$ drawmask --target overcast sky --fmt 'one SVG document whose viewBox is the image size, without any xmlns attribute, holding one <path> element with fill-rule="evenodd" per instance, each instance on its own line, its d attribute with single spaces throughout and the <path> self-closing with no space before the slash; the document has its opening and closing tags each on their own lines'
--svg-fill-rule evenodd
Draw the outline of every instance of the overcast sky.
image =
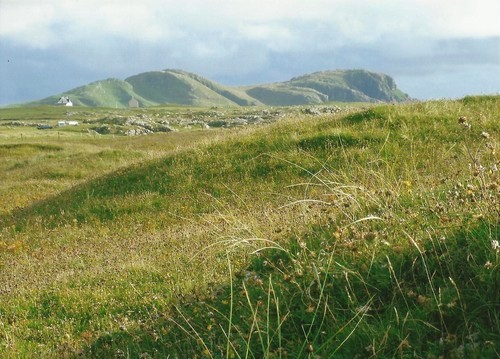
<svg viewBox="0 0 500 359">
<path fill-rule="evenodd" d="M 38 99 L 98 80 L 112 77 L 122 79 L 141 72 L 174 68 L 193 72 L 227 85 L 243 85 L 287 80 L 294 76 L 324 70 L 359 68 L 385 73 L 393 77 L 400 88 L 411 96 L 420 99 L 461 97 L 468 94 L 500 93 L 500 0 L 214 0 L 0 0 L 0 105 Z"/>
</svg>

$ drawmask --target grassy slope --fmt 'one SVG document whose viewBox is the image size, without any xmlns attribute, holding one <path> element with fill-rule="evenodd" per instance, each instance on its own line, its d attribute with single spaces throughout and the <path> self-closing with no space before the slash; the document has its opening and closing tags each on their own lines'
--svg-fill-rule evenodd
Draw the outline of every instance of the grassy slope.
<svg viewBox="0 0 500 359">
<path fill-rule="evenodd" d="M 280 106 L 284 105 L 288 106 L 295 105 L 308 104 L 323 103 L 328 101 L 328 97 L 320 92 L 310 88 L 289 86 L 281 84 L 269 84 L 271 85 L 266 85 L 251 87 L 246 89 L 247 94 L 259 100 L 260 102 L 270 106 Z"/>
<path fill-rule="evenodd" d="M 289 83 L 295 86 L 300 86 L 315 89 L 327 95 L 329 98 L 342 101 L 368 101 L 401 102 L 409 99 L 408 95 L 401 92 L 397 87 L 393 79 L 384 74 L 375 73 L 363 70 L 347 70 L 345 71 L 331 71 L 319 72 L 294 78 Z"/>
<path fill-rule="evenodd" d="M 55 187 L 41 201 L 29 200 L 34 191 L 15 190 L 22 201 L 1 214 L 0 261 L 1 321 L 0 354 L 54 357 L 80 353 L 92 357 L 165 355 L 218 357 L 249 353 L 251 357 L 305 357 L 309 355 L 348 357 L 445 356 L 493 357 L 498 351 L 499 248 L 498 175 L 498 145 L 500 100 L 496 97 L 376 108 L 342 117 L 290 118 L 266 128 L 226 132 L 207 143 L 191 146 L 197 133 L 185 134 L 177 146 L 165 145 L 181 133 L 142 139 L 93 142 L 79 141 L 79 147 L 49 139 L 27 143 L 2 139 L 1 155 L 5 158 L 2 183 L 37 184 L 37 176 L 58 169 L 62 177 L 51 178 Z M 158 146 L 178 149 L 151 159 L 147 154 Z M 465 115 L 471 130 L 456 120 Z M 105 164 L 112 165 L 117 169 L 109 174 Z M 82 174 L 74 179 L 75 164 Z M 249 253 L 267 246 L 256 255 Z"/>
<path fill-rule="evenodd" d="M 238 88 L 228 86 L 224 86 L 195 74 L 178 70 L 170 70 L 170 71 L 178 73 L 183 76 L 191 78 L 206 87 L 231 101 L 235 104 L 242 106 L 262 105 L 262 103 L 250 96 L 244 91 Z"/>
<path fill-rule="evenodd" d="M 180 71 L 167 70 L 163 71 L 151 72 L 141 74 L 127 78 L 126 81 L 132 85 L 135 92 L 142 96 L 151 100 L 158 104 L 172 103 L 188 105 L 203 106 L 236 106 L 235 102 L 236 96 L 229 98 L 223 95 L 222 87 L 213 86 L 207 87 L 211 82 L 207 80 L 201 82 L 196 76 Z M 217 87 L 220 91 L 218 92 L 213 90 Z"/>
<path fill-rule="evenodd" d="M 400 102 L 410 99 L 407 95 L 398 90 L 393 79 L 386 75 L 360 70 L 332 71 L 318 72 L 302 76 L 280 83 L 241 87 L 224 86 L 195 74 L 179 70 L 163 70 L 143 73 L 130 77 L 125 80 L 109 79 L 82 86 L 64 93 L 27 104 L 31 106 L 55 104 L 62 95 L 70 96 L 75 105 L 95 107 L 128 107 L 128 101 L 133 97 L 139 101 L 141 107 L 146 107 L 167 104 L 175 104 L 199 106 L 248 106 L 259 105 L 284 106 L 323 103 L 330 101 L 359 102 Z"/>
<path fill-rule="evenodd" d="M 331 101 L 360 102 L 398 102 L 405 101 L 410 98 L 397 88 L 393 79 L 386 75 L 362 70 L 347 70 L 345 71 L 330 71 L 318 72 L 297 77 L 283 83 L 246 87 L 247 93 L 268 105 L 277 105 L 281 104 L 290 105 L 320 103 Z"/>
<path fill-rule="evenodd" d="M 39 101 L 35 101 L 28 104 L 32 106 L 37 105 L 52 105 L 56 103 L 62 95 L 69 96 L 74 104 L 78 106 L 101 107 L 110 107 L 127 108 L 129 100 L 133 97 L 137 99 L 142 106 L 151 106 L 157 104 L 135 93 L 131 85 L 125 81 L 114 79 L 106 79 L 108 80 L 97 81 L 87 85 L 79 87 L 65 93 L 49 97 Z"/>
</svg>

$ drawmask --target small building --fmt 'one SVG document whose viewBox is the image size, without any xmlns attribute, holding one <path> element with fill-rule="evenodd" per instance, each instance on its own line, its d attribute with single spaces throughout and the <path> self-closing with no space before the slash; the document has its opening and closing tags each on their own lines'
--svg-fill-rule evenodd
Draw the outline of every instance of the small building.
<svg viewBox="0 0 500 359">
<path fill-rule="evenodd" d="M 139 108 L 139 104 L 138 100 L 133 97 L 129 100 L 128 104 L 129 108 Z"/>
<path fill-rule="evenodd" d="M 79 122 L 77 121 L 58 121 L 57 125 L 58 127 L 71 126 L 78 126 L 79 124 Z"/>
<path fill-rule="evenodd" d="M 68 96 L 62 96 L 57 103 L 59 105 L 69 106 L 73 106 L 73 104 L 71 100 Z"/>
</svg>

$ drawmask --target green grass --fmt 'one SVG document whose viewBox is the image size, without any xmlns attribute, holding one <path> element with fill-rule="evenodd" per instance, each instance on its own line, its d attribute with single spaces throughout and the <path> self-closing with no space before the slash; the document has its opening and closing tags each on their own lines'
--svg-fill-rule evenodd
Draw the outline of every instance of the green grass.
<svg viewBox="0 0 500 359">
<path fill-rule="evenodd" d="M 500 348 L 499 208 L 498 147 L 500 98 L 492 96 L 359 109 L 350 113 L 309 117 L 295 111 L 273 124 L 260 127 L 168 133 L 132 138 L 116 136 L 82 137 L 79 133 L 25 132 L 21 139 L 17 128 L 0 129 L 1 175 L 0 190 L 3 206 L 0 216 L 0 357 L 225 357 L 244 358 L 462 357 L 483 358 L 499 356 Z M 3 121 L 13 119 L 0 111 Z"/>
</svg>

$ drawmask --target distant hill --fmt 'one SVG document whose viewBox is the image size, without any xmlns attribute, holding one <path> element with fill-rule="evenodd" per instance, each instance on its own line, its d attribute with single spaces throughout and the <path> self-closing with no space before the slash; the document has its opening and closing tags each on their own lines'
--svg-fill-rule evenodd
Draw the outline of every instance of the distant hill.
<svg viewBox="0 0 500 359">
<path fill-rule="evenodd" d="M 128 77 L 124 80 L 110 79 L 98 81 L 37 101 L 30 102 L 25 105 L 55 104 L 61 96 L 69 96 L 75 105 L 94 107 L 127 107 L 130 99 L 135 98 L 142 107 L 147 107 L 166 104 L 176 104 L 198 106 L 238 106 L 271 105 L 276 106 L 318 104 L 334 101 L 351 102 L 402 102 L 411 98 L 398 89 L 394 80 L 388 75 L 361 70 L 342 70 L 318 72 L 297 77 L 285 82 L 239 87 L 222 85 L 198 75 L 180 70 L 168 70 L 147 72 Z"/>
<path fill-rule="evenodd" d="M 246 92 L 264 103 L 270 105 L 290 105 L 320 103 L 331 101 L 354 102 L 400 102 L 410 100 L 409 96 L 398 89 L 393 79 L 388 75 L 361 70 L 331 71 L 318 72 L 293 78 L 289 81 L 267 85 L 249 87 Z"/>
<path fill-rule="evenodd" d="M 124 81 L 131 84 L 134 90 L 139 96 L 147 99 L 157 104 L 173 103 L 177 104 L 202 106 L 223 105 L 240 105 L 244 106 L 261 104 L 257 100 L 251 97 L 242 90 L 236 87 L 225 86 L 212 81 L 195 74 L 179 70 L 166 70 L 160 71 L 142 73 L 128 78 Z"/>
</svg>

